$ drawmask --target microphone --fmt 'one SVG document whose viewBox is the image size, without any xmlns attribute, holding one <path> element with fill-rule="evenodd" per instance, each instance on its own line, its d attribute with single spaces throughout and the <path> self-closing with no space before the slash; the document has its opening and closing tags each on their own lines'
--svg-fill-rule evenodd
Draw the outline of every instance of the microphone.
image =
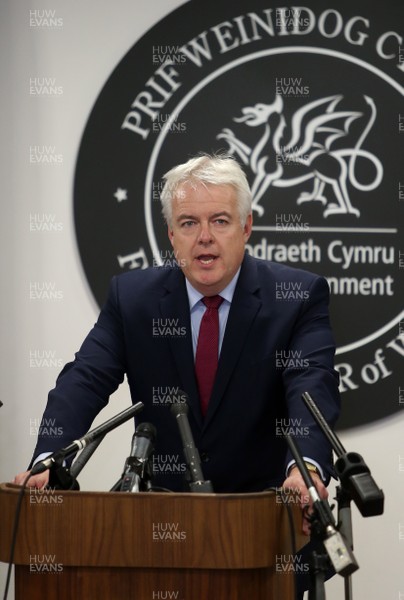
<svg viewBox="0 0 404 600">
<path fill-rule="evenodd" d="M 198 493 L 213 493 L 213 487 L 211 481 L 204 480 L 204 476 L 201 468 L 199 452 L 195 446 L 187 415 L 188 413 L 188 405 L 186 401 L 173 403 L 171 407 L 171 412 L 176 418 L 183 445 L 183 450 L 192 481 L 189 484 L 191 492 Z M 186 393 L 181 391 L 181 397 L 189 398 Z"/>
<path fill-rule="evenodd" d="M 103 440 L 105 436 L 101 436 L 95 440 L 87 445 L 73 463 L 70 469 L 70 473 L 74 480 L 79 474 L 87 463 L 98 447 Z"/>
<path fill-rule="evenodd" d="M 150 490 L 150 485 L 151 475 L 149 459 L 154 450 L 154 444 L 156 436 L 156 428 L 150 423 L 141 423 L 136 429 L 133 435 L 130 455 L 126 460 L 121 482 L 120 491 L 127 492 L 138 492 L 142 490 Z"/>
<path fill-rule="evenodd" d="M 363 517 L 375 516 L 383 514 L 384 506 L 384 493 L 377 485 L 372 476 L 369 468 L 366 464 L 362 456 L 354 452 L 347 452 L 339 439 L 329 426 L 319 408 L 308 392 L 303 392 L 302 397 L 307 407 L 328 439 L 338 457 L 335 463 L 335 470 L 344 488 L 349 491 L 351 496 Z"/>
<path fill-rule="evenodd" d="M 144 404 L 142 402 L 138 402 L 94 429 L 78 440 L 74 441 L 63 449 L 57 451 L 50 456 L 34 465 L 31 471 L 31 476 L 41 473 L 49 469 L 54 465 L 60 463 L 71 455 L 84 448 L 99 437 L 105 435 L 128 420 L 143 408 Z"/>
</svg>

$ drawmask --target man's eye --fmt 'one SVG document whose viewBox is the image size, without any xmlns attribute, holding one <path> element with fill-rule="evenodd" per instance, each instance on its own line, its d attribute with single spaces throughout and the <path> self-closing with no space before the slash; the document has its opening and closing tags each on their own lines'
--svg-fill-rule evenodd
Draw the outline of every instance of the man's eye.
<svg viewBox="0 0 404 600">
<path fill-rule="evenodd" d="M 215 222 L 216 224 L 221 225 L 225 225 L 229 222 L 227 220 L 223 219 L 216 219 Z"/>
<path fill-rule="evenodd" d="M 190 221 L 185 221 L 181 223 L 181 227 L 189 228 L 190 227 L 194 225 L 195 223 L 195 221 L 192 221 L 188 220 Z"/>
</svg>

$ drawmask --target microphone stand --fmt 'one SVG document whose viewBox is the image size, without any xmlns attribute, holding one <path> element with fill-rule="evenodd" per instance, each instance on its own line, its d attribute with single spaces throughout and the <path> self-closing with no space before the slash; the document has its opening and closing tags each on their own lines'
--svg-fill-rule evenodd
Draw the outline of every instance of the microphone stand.
<svg viewBox="0 0 404 600">
<path fill-rule="evenodd" d="M 351 501 L 354 500 L 363 517 L 375 516 L 383 513 L 384 505 L 384 493 L 376 484 L 363 458 L 358 454 L 353 452 L 347 453 L 339 438 L 331 429 L 320 410 L 308 392 L 304 392 L 301 397 L 330 443 L 338 458 L 335 464 L 335 469 L 340 481 L 340 486 L 337 486 L 338 520 L 340 524 L 340 530 L 352 550 L 353 548 L 353 535 L 352 524 Z M 344 591 L 346 600 L 352 600 L 352 584 L 351 575 L 347 574 L 344 579 Z"/>
<path fill-rule="evenodd" d="M 70 470 L 64 463 L 64 457 L 60 455 L 54 457 L 52 464 L 49 468 L 49 480 L 46 489 L 61 490 L 81 490 L 78 481 L 71 475 Z"/>
<path fill-rule="evenodd" d="M 344 447 L 336 434 L 332 431 L 321 412 L 307 391 L 302 394 L 303 400 L 332 446 L 338 458 L 335 464 L 335 470 L 341 482 L 341 485 L 357 506 L 363 517 L 382 515 L 384 508 L 384 493 L 377 485 L 371 475 L 370 469 L 366 464 L 362 456 L 354 452 L 347 453 Z"/>
<path fill-rule="evenodd" d="M 325 600 L 325 575 L 330 565 L 334 567 L 335 571 L 345 577 L 359 568 L 355 558 L 345 540 L 338 530 L 330 507 L 327 501 L 320 498 L 312 478 L 299 449 L 295 441 L 288 433 L 284 432 L 284 436 L 312 500 L 313 513 L 310 518 L 312 536 L 315 541 L 320 541 L 326 552 L 319 552 L 313 551 L 310 569 L 310 581 L 309 600 Z"/>
<path fill-rule="evenodd" d="M 154 452 L 156 436 L 156 428 L 150 423 L 141 423 L 136 428 L 132 438 L 130 455 L 125 462 L 123 471 L 121 477 L 114 485 L 110 491 L 116 491 L 136 493 L 153 491 L 151 482 L 153 475 L 150 460 Z"/>
<path fill-rule="evenodd" d="M 343 534 L 350 548 L 353 550 L 353 534 L 352 523 L 351 500 L 350 496 L 342 486 L 336 486 L 336 497 L 338 509 L 337 508 L 338 516 L 338 522 L 340 525 L 340 530 Z M 352 579 L 351 575 L 347 575 L 344 579 L 344 594 L 345 600 L 352 600 L 353 596 L 352 583 Z"/>
</svg>

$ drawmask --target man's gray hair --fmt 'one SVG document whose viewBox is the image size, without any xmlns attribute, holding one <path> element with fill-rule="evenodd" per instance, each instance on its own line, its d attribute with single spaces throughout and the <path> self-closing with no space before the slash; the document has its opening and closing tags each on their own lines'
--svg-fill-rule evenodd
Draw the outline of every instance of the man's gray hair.
<svg viewBox="0 0 404 600">
<path fill-rule="evenodd" d="M 238 210 L 242 227 L 244 226 L 248 215 L 251 213 L 252 195 L 245 173 L 235 159 L 229 155 L 224 154 L 212 155 L 205 154 L 190 159 L 186 163 L 178 165 L 166 173 L 163 177 L 165 184 L 161 193 L 162 213 L 168 225 L 172 223 L 172 202 L 176 195 L 180 186 L 185 183 L 195 186 L 199 183 L 214 185 L 230 185 L 234 187 L 236 194 Z"/>
</svg>

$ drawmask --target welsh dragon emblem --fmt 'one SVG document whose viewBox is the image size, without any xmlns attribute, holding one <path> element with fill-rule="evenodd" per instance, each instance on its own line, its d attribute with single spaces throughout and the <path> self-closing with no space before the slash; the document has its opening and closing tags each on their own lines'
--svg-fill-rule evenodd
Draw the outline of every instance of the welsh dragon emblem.
<svg viewBox="0 0 404 600">
<path fill-rule="evenodd" d="M 251 170 L 254 176 L 252 185 L 253 209 L 261 217 L 265 211 L 261 203 L 266 192 L 271 186 L 282 188 L 295 186 L 313 179 L 313 186 L 311 191 L 302 192 L 297 199 L 297 204 L 311 201 L 321 202 L 324 207 L 323 217 L 333 214 L 352 214 L 360 217 L 360 211 L 352 205 L 349 195 L 348 183 L 356 189 L 365 192 L 377 188 L 383 178 L 383 167 L 379 159 L 370 152 L 363 149 L 362 146 L 376 119 L 376 107 L 372 98 L 364 96 L 369 115 L 366 123 L 354 146 L 343 148 L 334 146 L 336 141 L 347 136 L 351 125 L 356 119 L 363 117 L 366 113 L 336 109 L 343 98 L 343 95 L 334 95 L 310 102 L 295 112 L 288 123 L 282 113 L 284 107 L 282 96 L 277 96 L 272 104 L 261 103 L 242 109 L 242 116 L 232 119 L 237 123 L 242 123 L 246 126 L 257 128 L 259 135 L 255 146 L 251 147 L 236 136 L 230 128 L 224 128 L 216 137 L 227 142 L 229 153 L 238 158 Z M 374 174 L 373 181 L 366 183 L 358 181 L 355 172 L 357 159 L 371 161 Z M 289 177 L 291 165 L 300 165 L 299 174 Z M 331 188 L 333 195 L 330 202 L 328 196 Z"/>
</svg>

